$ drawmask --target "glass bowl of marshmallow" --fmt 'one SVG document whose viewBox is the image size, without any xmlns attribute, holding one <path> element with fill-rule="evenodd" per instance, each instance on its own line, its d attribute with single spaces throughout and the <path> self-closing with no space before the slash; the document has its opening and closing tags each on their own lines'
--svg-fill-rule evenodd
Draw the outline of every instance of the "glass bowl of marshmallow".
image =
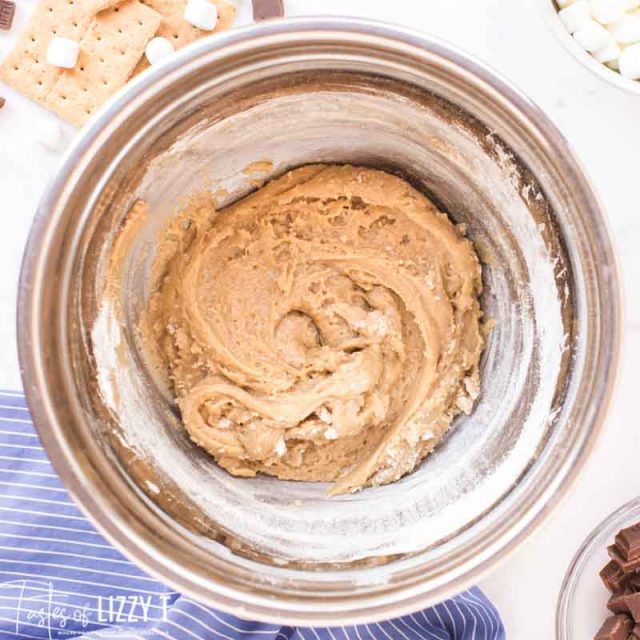
<svg viewBox="0 0 640 640">
<path fill-rule="evenodd" d="M 623 89 L 640 94 L 640 0 L 545 0 L 545 8 L 550 26 L 562 43 L 582 64 L 605 80 Z"/>
</svg>

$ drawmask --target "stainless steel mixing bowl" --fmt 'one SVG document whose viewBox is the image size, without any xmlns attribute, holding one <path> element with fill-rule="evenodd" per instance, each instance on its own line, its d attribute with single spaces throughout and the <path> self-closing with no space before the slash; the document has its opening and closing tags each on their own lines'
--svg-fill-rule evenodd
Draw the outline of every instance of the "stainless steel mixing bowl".
<svg viewBox="0 0 640 640">
<path fill-rule="evenodd" d="M 41 438 L 58 472 L 91 519 L 117 546 L 153 574 L 197 599 L 246 617 L 309 624 L 333 624 L 386 618 L 428 605 L 471 583 L 526 538 L 567 490 L 594 443 L 609 397 L 617 360 L 619 329 L 618 285 L 611 246 L 596 197 L 564 139 L 542 112 L 492 72 L 442 43 L 403 29 L 356 20 L 300 19 L 237 30 L 190 47 L 164 65 L 141 76 L 108 104 L 80 135 L 40 205 L 24 260 L 19 303 L 19 341 L 25 388 Z M 329 499 L 322 484 L 280 482 L 271 478 L 242 479 L 229 476 L 186 437 L 167 391 L 153 383 L 136 342 L 135 322 L 148 294 L 147 278 L 157 232 L 189 194 L 212 189 L 224 205 L 255 187 L 243 170 L 251 161 L 272 160 L 270 176 L 306 162 L 347 162 L 377 166 L 399 173 L 430 194 L 458 222 L 465 222 L 484 263 L 484 311 L 493 324 L 482 366 L 482 395 L 471 416 L 458 419 L 446 442 L 411 475 L 392 485 Z M 128 210 L 137 197 L 147 199 L 152 211 L 125 251 L 122 273 L 111 289 L 122 302 L 122 318 L 104 295 L 105 262 Z"/>
</svg>

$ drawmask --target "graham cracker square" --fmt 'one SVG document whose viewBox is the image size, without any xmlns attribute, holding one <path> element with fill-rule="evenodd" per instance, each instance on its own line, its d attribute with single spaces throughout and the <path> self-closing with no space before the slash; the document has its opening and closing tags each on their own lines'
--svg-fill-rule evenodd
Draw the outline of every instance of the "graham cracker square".
<svg viewBox="0 0 640 640">
<path fill-rule="evenodd" d="M 62 72 L 60 68 L 47 64 L 46 60 L 47 52 L 51 39 L 55 35 L 79 41 L 97 12 L 114 5 L 121 0 L 42 0 L 35 10 L 27 26 L 0 67 L 0 79 L 21 93 L 38 101 L 42 102 L 55 84 Z"/>
<path fill-rule="evenodd" d="M 162 19 L 161 15 L 138 0 L 127 0 L 113 8 L 97 13 L 80 41 L 80 54 L 75 68 L 62 72 L 44 101 L 45 105 L 65 119 L 80 126 L 112 95 L 126 83 L 143 54 L 147 43 L 156 34 Z"/>
<path fill-rule="evenodd" d="M 202 31 L 184 20 L 183 15 L 187 0 L 140 0 L 155 10 L 164 17 L 156 35 L 166 38 L 171 41 L 175 48 L 177 50 L 199 39 L 228 29 L 232 26 L 236 12 L 234 6 L 226 2 L 212 2 L 217 5 L 218 15 L 218 21 L 213 31 Z M 150 66 L 148 62 L 144 56 L 134 71 L 134 76 Z"/>
<path fill-rule="evenodd" d="M 147 42 L 156 35 L 168 38 L 177 49 L 198 39 L 229 28 L 235 16 L 235 8 L 224 1 L 216 2 L 219 17 L 215 32 L 202 31 L 189 24 L 183 16 L 187 0 L 41 0 L 24 31 L 7 57 L 0 66 L 0 79 L 25 95 L 41 103 L 68 121 L 80 126 L 112 95 L 125 84 L 132 75 L 149 66 L 144 53 Z M 75 69 L 64 69 L 48 64 L 46 60 L 48 47 L 54 35 L 79 41 L 80 51 Z"/>
</svg>

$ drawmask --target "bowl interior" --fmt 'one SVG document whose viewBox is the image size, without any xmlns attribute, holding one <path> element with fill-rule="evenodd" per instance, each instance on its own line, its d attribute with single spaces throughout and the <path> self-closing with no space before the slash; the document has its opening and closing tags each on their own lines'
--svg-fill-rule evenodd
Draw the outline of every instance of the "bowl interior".
<svg viewBox="0 0 640 640">
<path fill-rule="evenodd" d="M 100 225 L 91 233 L 79 278 L 84 288 L 77 302 L 87 339 L 77 353 L 79 361 L 94 359 L 99 386 L 93 400 L 106 408 L 98 442 L 117 458 L 127 476 L 169 517 L 172 525 L 200 533 L 197 543 L 212 549 L 221 540 L 236 552 L 265 563 L 297 567 L 330 566 L 337 568 L 383 563 L 428 549 L 436 551 L 491 511 L 513 488 L 542 448 L 566 386 L 572 335 L 571 271 L 553 215 L 538 184 L 501 140 L 469 115 L 427 92 L 369 74 L 317 70 L 313 72 L 293 71 L 216 96 L 204 94 L 166 116 L 143 146 L 129 151 L 110 181 L 119 184 L 100 214 Z M 283 482 L 269 477 L 233 478 L 193 444 L 180 425 L 169 391 L 155 384 L 136 341 L 136 324 L 149 294 L 147 287 L 157 234 L 190 195 L 212 190 L 222 206 L 255 189 L 256 176 L 244 170 L 253 163 L 268 160 L 272 166 L 258 175 L 262 181 L 293 167 L 313 162 L 348 163 L 378 167 L 399 173 L 430 194 L 456 223 L 465 223 L 483 261 L 483 310 L 492 327 L 482 365 L 482 394 L 471 416 L 458 419 L 443 445 L 411 475 L 394 484 L 336 498 L 326 498 L 326 484 Z M 113 281 L 105 297 L 104 269 L 124 214 L 138 197 L 149 203 L 151 213 L 132 235 L 116 285 L 121 311 L 111 301 Z"/>
</svg>

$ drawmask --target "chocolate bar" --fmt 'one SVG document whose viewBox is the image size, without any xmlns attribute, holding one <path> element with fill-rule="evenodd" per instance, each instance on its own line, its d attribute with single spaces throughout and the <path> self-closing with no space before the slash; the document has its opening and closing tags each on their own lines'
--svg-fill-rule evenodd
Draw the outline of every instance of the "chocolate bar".
<svg viewBox="0 0 640 640">
<path fill-rule="evenodd" d="M 632 576 L 623 572 L 618 563 L 612 560 L 600 571 L 600 577 L 607 588 L 613 593 L 622 591 L 624 587 L 628 584 Z"/>
<path fill-rule="evenodd" d="M 615 537 L 615 543 L 606 548 L 611 559 L 599 573 L 604 584 L 611 593 L 606 607 L 614 614 L 608 617 L 594 638 L 598 640 L 640 640 L 640 522 L 630 527 L 620 530 Z"/>
<path fill-rule="evenodd" d="M 619 614 L 608 617 L 594 638 L 594 640 L 628 640 L 628 637 L 633 627 L 633 623 L 629 617 L 623 614 Z"/>
<path fill-rule="evenodd" d="M 632 593 L 634 594 L 629 594 L 624 597 L 624 601 L 627 608 L 636 623 L 640 623 L 640 593 Z"/>
<path fill-rule="evenodd" d="M 15 3 L 9 0 L 0 0 L 0 29 L 6 30 L 10 30 L 12 26 L 15 13 Z"/>
<path fill-rule="evenodd" d="M 273 18 L 279 18 L 284 16 L 283 0 L 253 0 L 253 13 L 255 21 L 260 21 Z"/>
<path fill-rule="evenodd" d="M 621 530 L 616 536 L 615 541 L 623 556 L 628 560 L 634 559 L 640 557 L 640 522 L 630 527 Z"/>
<path fill-rule="evenodd" d="M 640 574 L 635 573 L 630 579 L 628 583 L 629 588 L 633 589 L 635 591 L 640 591 Z"/>
<path fill-rule="evenodd" d="M 607 549 L 610 558 L 615 561 L 624 573 L 631 573 L 640 567 L 640 556 L 627 559 L 623 554 L 617 545 L 610 545 Z"/>
<path fill-rule="evenodd" d="M 613 593 L 607 603 L 607 607 L 611 612 L 616 613 L 629 613 L 629 609 L 626 602 L 626 596 L 631 594 L 632 592 L 628 590 L 624 590 L 621 592 L 617 592 Z"/>
</svg>

